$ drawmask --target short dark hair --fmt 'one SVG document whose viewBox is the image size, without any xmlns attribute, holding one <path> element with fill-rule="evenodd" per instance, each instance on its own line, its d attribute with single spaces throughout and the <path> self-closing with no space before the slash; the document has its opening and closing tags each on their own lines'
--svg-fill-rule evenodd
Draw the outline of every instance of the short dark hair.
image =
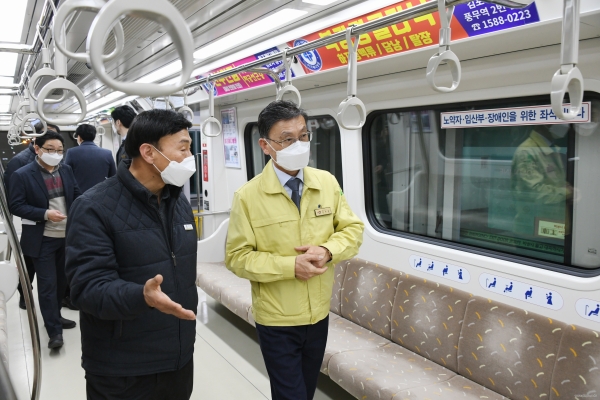
<svg viewBox="0 0 600 400">
<path fill-rule="evenodd" d="M 37 120 L 38 121 L 34 124 L 34 128 L 36 133 L 40 133 L 43 131 L 44 127 L 41 121 Z M 48 130 L 52 130 L 58 133 L 60 133 L 60 129 L 56 125 L 47 123 L 47 126 Z"/>
<path fill-rule="evenodd" d="M 96 129 L 93 125 L 87 124 L 82 124 L 77 127 L 76 131 L 76 135 L 80 137 L 83 141 L 92 141 L 95 139 L 97 130 Z"/>
<path fill-rule="evenodd" d="M 261 138 L 268 138 L 269 132 L 273 125 L 280 121 L 287 121 L 298 117 L 299 116 L 304 116 L 305 121 L 309 118 L 305 111 L 297 106 L 294 102 L 282 100 L 272 102 L 259 113 L 258 120 L 258 125 L 259 133 Z"/>
<path fill-rule="evenodd" d="M 125 106 L 120 106 L 116 108 L 111 112 L 111 116 L 114 122 L 115 121 L 119 120 L 124 127 L 129 129 L 136 115 L 135 111 L 130 106 L 124 105 Z"/>
<path fill-rule="evenodd" d="M 35 138 L 35 145 L 42 147 L 49 140 L 60 140 L 64 147 L 64 140 L 60 133 L 50 130 L 48 130 L 44 135 L 39 137 Z"/>
<path fill-rule="evenodd" d="M 125 143 L 125 152 L 132 158 L 140 157 L 140 145 L 147 143 L 158 147 L 158 143 L 161 138 L 168 135 L 172 135 L 184 129 L 191 129 L 192 123 L 187 120 L 183 114 L 170 110 L 153 109 L 155 110 L 144 111 L 137 115 L 129 129 Z"/>
</svg>

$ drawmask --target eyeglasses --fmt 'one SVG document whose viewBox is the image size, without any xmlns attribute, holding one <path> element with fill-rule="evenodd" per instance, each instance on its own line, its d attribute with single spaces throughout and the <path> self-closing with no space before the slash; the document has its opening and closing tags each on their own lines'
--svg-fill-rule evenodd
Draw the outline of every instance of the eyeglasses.
<svg viewBox="0 0 600 400">
<path fill-rule="evenodd" d="M 264 139 L 269 140 L 279 144 L 280 145 L 284 148 L 285 148 L 297 142 L 297 141 L 306 142 L 311 142 L 313 133 L 309 131 L 307 131 L 298 138 L 289 138 L 279 141 L 268 138 Z"/>
<path fill-rule="evenodd" d="M 64 154 L 64 150 L 46 149 L 48 148 L 40 147 L 43 149 L 48 153 L 51 154 L 57 154 L 62 155 Z"/>
</svg>

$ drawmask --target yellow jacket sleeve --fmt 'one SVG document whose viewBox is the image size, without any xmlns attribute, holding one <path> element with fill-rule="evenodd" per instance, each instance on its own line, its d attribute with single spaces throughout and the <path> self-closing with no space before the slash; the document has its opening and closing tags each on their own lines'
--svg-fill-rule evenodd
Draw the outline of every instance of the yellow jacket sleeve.
<svg viewBox="0 0 600 400">
<path fill-rule="evenodd" d="M 295 278 L 295 256 L 278 256 L 270 253 L 257 251 L 256 239 L 250 221 L 247 208 L 237 192 L 234 196 L 231 212 L 226 247 L 226 267 L 239 277 L 252 281 L 263 283 Z"/>
<path fill-rule="evenodd" d="M 331 262 L 335 263 L 353 258 L 358 254 L 359 248 L 362 243 L 363 239 L 364 224 L 352 210 L 348 204 L 344 195 L 335 178 L 333 178 L 335 182 L 336 198 L 337 202 L 333 218 L 334 228 L 334 232 L 326 242 L 320 245 L 325 247 L 331 252 L 333 257 Z"/>
</svg>

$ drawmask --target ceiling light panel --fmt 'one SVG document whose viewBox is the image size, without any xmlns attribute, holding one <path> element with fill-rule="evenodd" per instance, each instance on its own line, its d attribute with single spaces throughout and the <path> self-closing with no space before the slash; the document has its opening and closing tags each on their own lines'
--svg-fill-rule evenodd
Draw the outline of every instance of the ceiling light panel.
<svg viewBox="0 0 600 400">
<path fill-rule="evenodd" d="M 137 83 L 149 83 L 156 82 L 177 73 L 181 72 L 182 68 L 182 64 L 180 60 L 177 60 L 135 81 Z"/>
<path fill-rule="evenodd" d="M 9 111 L 12 98 L 12 96 L 4 95 L 0 95 L 0 112 L 7 112 Z"/>
<path fill-rule="evenodd" d="M 248 25 L 224 37 L 201 48 L 194 53 L 194 57 L 197 61 L 206 59 L 256 38 L 268 32 L 273 31 L 280 27 L 291 23 L 303 15 L 307 14 L 308 11 L 292 9 L 283 9 L 262 19 Z"/>
<path fill-rule="evenodd" d="M 16 0 L 18 1 L 3 2 L 2 9 L 2 13 L 0 13 L 0 41 L 5 42 L 13 42 L 20 43 L 24 22 L 26 9 L 28 1 L 24 0 Z"/>
</svg>

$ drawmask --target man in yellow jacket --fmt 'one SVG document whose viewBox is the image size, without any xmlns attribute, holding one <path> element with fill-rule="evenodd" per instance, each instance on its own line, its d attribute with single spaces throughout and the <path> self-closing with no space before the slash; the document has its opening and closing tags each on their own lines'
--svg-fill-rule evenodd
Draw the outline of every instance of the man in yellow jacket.
<svg viewBox="0 0 600 400">
<path fill-rule="evenodd" d="M 361 243 L 364 225 L 351 210 L 335 177 L 328 172 L 308 167 L 311 134 L 306 127 L 307 114 L 293 103 L 285 101 L 274 101 L 259 114 L 258 126 L 261 137 L 259 143 L 264 152 L 272 158 L 262 172 L 235 193 L 231 213 L 226 250 L 226 266 L 238 276 L 250 280 L 252 284 L 253 312 L 262 353 L 270 379 L 273 400 L 311 400 L 314 395 L 327 340 L 329 308 L 334 278 L 333 264 L 354 257 Z"/>
</svg>

